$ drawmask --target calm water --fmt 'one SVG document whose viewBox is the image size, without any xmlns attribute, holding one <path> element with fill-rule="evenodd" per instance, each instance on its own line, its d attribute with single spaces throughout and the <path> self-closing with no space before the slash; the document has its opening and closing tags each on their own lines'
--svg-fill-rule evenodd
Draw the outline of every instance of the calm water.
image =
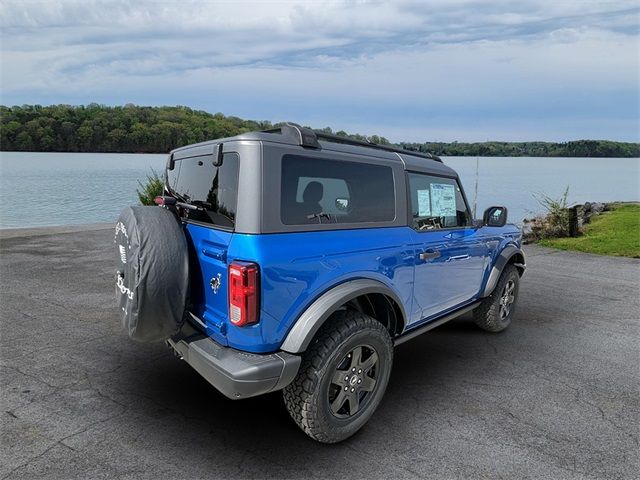
<svg viewBox="0 0 640 480">
<path fill-rule="evenodd" d="M 115 221 L 121 209 L 127 205 L 137 203 L 136 189 L 138 180 L 142 180 L 154 169 L 159 172 L 164 168 L 167 155 L 126 154 L 42 153 L 1 152 L 0 157 L 0 227 L 5 228 L 60 225 Z M 519 223 L 523 218 L 541 210 L 533 195 L 543 193 L 559 198 L 568 184 L 570 188 L 569 197 L 570 202 L 630 200 L 640 200 L 640 159 L 539 158 L 479 157 L 478 217 L 489 205 L 502 204 L 509 206 L 509 220 Z M 448 157 L 443 160 L 460 174 L 469 202 L 473 203 L 476 166 L 476 157 Z"/>
</svg>

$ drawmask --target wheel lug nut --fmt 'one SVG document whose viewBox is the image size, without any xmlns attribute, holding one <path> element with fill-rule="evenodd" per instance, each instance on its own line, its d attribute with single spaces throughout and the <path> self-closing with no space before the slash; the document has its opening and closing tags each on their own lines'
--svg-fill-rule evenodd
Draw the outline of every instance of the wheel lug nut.
<svg viewBox="0 0 640 480">
<path fill-rule="evenodd" d="M 360 384 L 361 383 L 361 379 L 358 379 L 358 382 L 356 383 Z"/>
<path fill-rule="evenodd" d="M 362 373 L 362 369 L 358 369 L 358 373 Z"/>
<path fill-rule="evenodd" d="M 352 371 L 354 372 L 357 370 L 354 368 L 352 368 Z"/>
<path fill-rule="evenodd" d="M 344 390 L 347 391 L 348 389 L 349 388 L 345 386 Z"/>
<path fill-rule="evenodd" d="M 348 381 L 349 379 L 349 377 L 347 376 L 345 376 L 345 381 Z"/>
<path fill-rule="evenodd" d="M 355 389 L 353 388 L 351 388 L 351 392 L 354 392 Z"/>
</svg>

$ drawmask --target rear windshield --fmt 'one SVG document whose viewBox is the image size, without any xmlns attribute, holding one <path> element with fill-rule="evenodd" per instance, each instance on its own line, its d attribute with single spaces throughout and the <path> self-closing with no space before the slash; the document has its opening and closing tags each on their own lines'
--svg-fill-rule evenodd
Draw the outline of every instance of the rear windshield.
<svg viewBox="0 0 640 480">
<path fill-rule="evenodd" d="M 282 161 L 281 219 L 284 224 L 291 225 L 341 223 L 361 223 L 394 221 L 395 217 L 395 196 L 392 168 L 385 166 L 305 157 L 294 155 L 285 155 Z"/>
<path fill-rule="evenodd" d="M 213 165 L 213 155 L 194 157 L 176 160 L 174 170 L 167 170 L 167 186 L 171 194 L 175 196 L 180 201 L 199 207 L 199 210 L 187 210 L 188 219 L 209 223 L 226 228 L 233 229 L 235 224 L 238 183 L 239 157 L 237 153 L 224 153 L 222 165 L 218 167 Z"/>
</svg>

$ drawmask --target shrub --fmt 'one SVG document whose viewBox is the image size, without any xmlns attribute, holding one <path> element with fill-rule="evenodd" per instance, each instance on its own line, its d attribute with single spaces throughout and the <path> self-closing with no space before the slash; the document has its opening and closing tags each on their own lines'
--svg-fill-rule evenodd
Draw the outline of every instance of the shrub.
<svg viewBox="0 0 640 480">
<path fill-rule="evenodd" d="M 147 175 L 146 181 L 144 183 L 138 180 L 138 183 L 140 188 L 136 189 L 137 194 L 140 201 L 143 205 L 155 205 L 154 201 L 155 197 L 163 195 L 164 184 L 164 180 L 155 170 L 151 169 L 151 173 Z"/>
<path fill-rule="evenodd" d="M 568 200 L 569 186 L 567 186 L 561 198 L 555 199 L 545 194 L 533 195 L 536 199 L 545 209 L 547 213 L 543 219 L 543 224 L 539 235 L 544 238 L 564 237 L 569 235 L 569 219 Z"/>
</svg>

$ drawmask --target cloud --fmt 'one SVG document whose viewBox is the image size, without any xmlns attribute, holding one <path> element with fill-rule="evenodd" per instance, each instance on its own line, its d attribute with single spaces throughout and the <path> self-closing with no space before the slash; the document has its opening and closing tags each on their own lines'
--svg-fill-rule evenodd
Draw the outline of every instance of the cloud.
<svg viewBox="0 0 640 480">
<path fill-rule="evenodd" d="M 369 126 L 375 132 L 396 131 L 403 140 L 402 130 L 431 138 L 429 131 L 454 132 L 457 124 L 461 139 L 487 135 L 494 138 L 516 135 L 573 135 L 580 124 L 585 136 L 613 136 L 629 139 L 638 138 L 638 8 L 635 2 L 464 1 L 460 0 L 374 2 L 365 1 L 259 2 L 181 1 L 41 2 L 5 0 L 0 6 L 0 25 L 3 30 L 1 68 L 2 102 L 123 103 L 127 101 L 166 104 L 180 103 L 257 118 L 288 119 L 355 130 L 351 126 Z M 561 130 L 550 128 L 555 118 Z"/>
</svg>

